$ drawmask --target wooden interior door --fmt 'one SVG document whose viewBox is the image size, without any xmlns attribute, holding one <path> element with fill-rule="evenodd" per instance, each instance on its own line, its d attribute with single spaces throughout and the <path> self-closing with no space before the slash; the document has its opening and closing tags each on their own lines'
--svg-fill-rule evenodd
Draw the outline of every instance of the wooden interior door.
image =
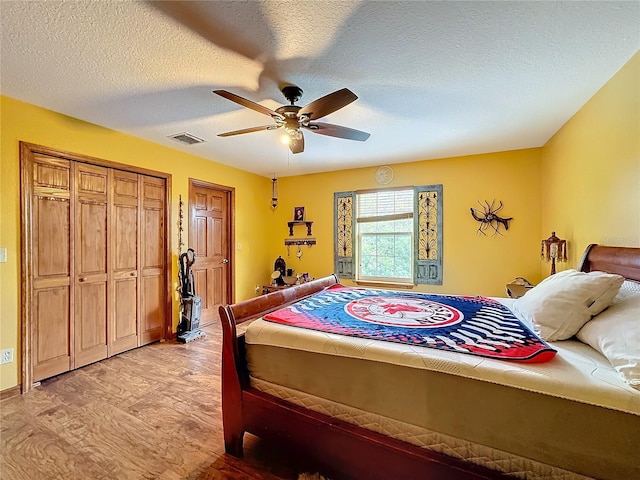
<svg viewBox="0 0 640 480">
<path fill-rule="evenodd" d="M 166 195 L 164 179 L 143 175 L 139 175 L 141 203 L 140 232 L 141 237 L 139 257 L 140 273 L 140 298 L 139 345 L 144 345 L 164 338 L 163 328 L 165 324 L 166 310 L 166 301 L 165 254 L 166 250 L 165 241 L 165 209 Z"/>
<path fill-rule="evenodd" d="M 108 213 L 108 168 L 80 163 L 76 163 L 75 188 L 76 192 L 75 213 L 76 217 L 75 234 L 75 247 L 74 252 L 76 269 L 75 274 L 75 350 L 74 369 L 107 357 L 107 293 L 108 261 L 107 257 Z"/>
<path fill-rule="evenodd" d="M 31 199 L 32 215 L 32 315 L 33 327 L 30 331 L 31 339 L 31 360 L 33 367 L 33 381 L 38 381 L 73 369 L 72 361 L 73 347 L 73 325 L 71 321 L 73 308 L 73 296 L 72 285 L 73 265 L 70 258 L 74 240 L 72 235 L 73 209 L 71 203 L 72 180 L 71 161 L 40 154 L 34 154 L 31 173 L 33 190 Z"/>
<path fill-rule="evenodd" d="M 196 251 L 196 257 L 193 269 L 196 293 L 202 297 L 201 325 L 206 325 L 214 321 L 219 320 L 218 309 L 221 304 L 232 303 L 230 288 L 231 234 L 231 224 L 230 191 L 212 185 L 190 179 L 189 206 L 190 217 L 189 224 L 189 245 Z"/>
<path fill-rule="evenodd" d="M 108 355 L 111 356 L 138 346 L 138 329 L 139 307 L 138 297 L 139 255 L 138 246 L 140 241 L 139 234 L 139 187 L 138 174 L 119 170 L 112 170 L 112 193 L 110 227 L 110 249 L 111 275 L 109 293 L 109 304 Z"/>
</svg>

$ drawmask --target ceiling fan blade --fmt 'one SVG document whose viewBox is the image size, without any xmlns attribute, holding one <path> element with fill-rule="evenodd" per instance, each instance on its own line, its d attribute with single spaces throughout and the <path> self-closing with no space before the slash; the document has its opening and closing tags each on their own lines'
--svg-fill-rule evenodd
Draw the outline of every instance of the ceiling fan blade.
<svg viewBox="0 0 640 480">
<path fill-rule="evenodd" d="M 300 136 L 299 140 L 292 137 L 290 140 L 289 147 L 292 153 L 295 154 L 300 153 L 304 151 L 304 137 L 302 131 L 299 130 Z"/>
<path fill-rule="evenodd" d="M 314 133 L 351 140 L 361 141 L 365 141 L 370 137 L 369 133 L 354 129 L 342 126 L 319 122 L 317 122 L 305 127 Z"/>
<path fill-rule="evenodd" d="M 214 90 L 213 92 L 227 99 L 258 112 L 269 116 L 274 117 L 284 118 L 283 116 L 276 112 L 255 102 L 249 100 L 227 91 L 223 90 Z"/>
<path fill-rule="evenodd" d="M 308 115 L 311 120 L 321 118 L 342 108 L 358 98 L 353 92 L 346 88 L 343 88 L 318 99 L 303 107 L 298 113 L 300 115 Z"/>
<path fill-rule="evenodd" d="M 280 127 L 277 125 L 268 125 L 264 126 L 260 126 L 254 127 L 233 131 L 222 133 L 216 136 L 224 137 L 236 135 L 241 134 L 249 133 L 266 130 L 272 130 Z"/>
</svg>

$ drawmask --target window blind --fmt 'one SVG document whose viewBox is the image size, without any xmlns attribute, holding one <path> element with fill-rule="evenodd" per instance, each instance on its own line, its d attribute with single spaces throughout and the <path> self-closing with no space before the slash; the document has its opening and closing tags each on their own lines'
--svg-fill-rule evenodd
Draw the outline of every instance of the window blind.
<svg viewBox="0 0 640 480">
<path fill-rule="evenodd" d="M 358 203 L 357 208 L 357 221 L 361 222 L 409 218 L 413 217 L 413 189 L 401 190 L 382 191 L 358 194 L 357 199 Z"/>
</svg>

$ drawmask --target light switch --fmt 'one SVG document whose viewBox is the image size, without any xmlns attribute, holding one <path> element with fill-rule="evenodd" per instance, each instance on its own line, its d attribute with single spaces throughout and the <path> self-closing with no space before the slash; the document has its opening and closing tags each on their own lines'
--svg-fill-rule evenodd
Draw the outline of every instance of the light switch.
<svg viewBox="0 0 640 480">
<path fill-rule="evenodd" d="M 7 261 L 7 249 L 5 248 L 0 248 L 0 263 L 6 263 Z"/>
</svg>

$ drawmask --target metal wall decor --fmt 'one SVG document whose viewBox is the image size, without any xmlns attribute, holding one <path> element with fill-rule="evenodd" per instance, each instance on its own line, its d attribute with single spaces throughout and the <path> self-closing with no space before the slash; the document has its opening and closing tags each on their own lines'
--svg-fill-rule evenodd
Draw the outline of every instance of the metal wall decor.
<svg viewBox="0 0 640 480">
<path fill-rule="evenodd" d="M 438 214 L 437 191 L 432 191 L 426 190 L 418 192 L 418 260 L 434 260 L 438 259 L 438 221 L 437 223 Z"/>
<path fill-rule="evenodd" d="M 472 207 L 470 209 L 472 217 L 480 223 L 477 233 L 480 233 L 486 236 L 486 230 L 490 228 L 494 231 L 492 237 L 498 234 L 502 236 L 502 234 L 499 230 L 499 226 L 502 225 L 506 231 L 510 228 L 508 222 L 513 219 L 513 217 L 505 218 L 498 216 L 497 213 L 503 208 L 503 204 L 500 200 L 498 207 L 495 206 L 495 198 L 490 204 L 486 199 L 484 203 L 477 201 L 483 210 L 479 210 Z"/>
<path fill-rule="evenodd" d="M 178 231 L 178 235 L 179 257 L 182 252 L 182 249 L 184 245 L 183 238 L 183 210 L 184 202 L 179 194 L 179 210 Z"/>
<path fill-rule="evenodd" d="M 178 245 L 179 249 L 178 256 L 178 285 L 175 290 L 181 294 L 182 288 L 181 263 L 182 250 L 184 246 L 183 237 L 183 219 L 184 215 L 183 211 L 184 203 L 180 193 L 179 198 L 179 206 L 178 229 Z M 181 309 L 182 307 L 182 296 L 181 298 Z"/>
<path fill-rule="evenodd" d="M 353 199 L 351 196 L 337 197 L 337 256 L 350 258 L 353 254 L 353 248 L 352 244 L 353 238 Z"/>
</svg>

